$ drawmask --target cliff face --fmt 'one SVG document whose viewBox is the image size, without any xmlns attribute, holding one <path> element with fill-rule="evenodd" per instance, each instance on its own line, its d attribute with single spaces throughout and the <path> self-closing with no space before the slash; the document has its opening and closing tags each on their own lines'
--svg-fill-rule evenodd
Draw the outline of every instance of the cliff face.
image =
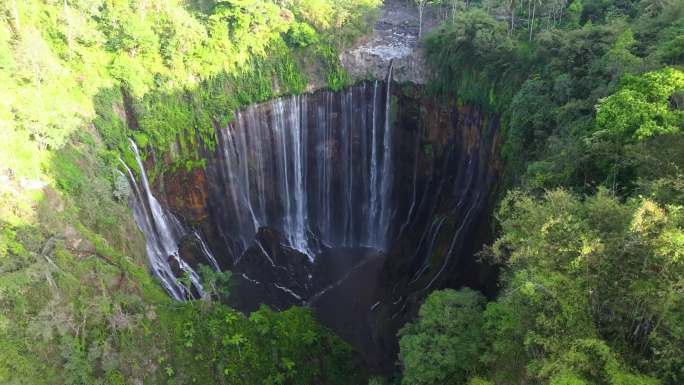
<svg viewBox="0 0 684 385">
<path fill-rule="evenodd" d="M 201 223 L 207 221 L 210 216 L 207 204 L 208 200 L 208 184 L 205 170 L 201 168 L 195 168 L 189 171 L 184 169 L 180 169 L 173 173 L 166 176 L 165 191 L 165 196 L 167 200 L 167 204 L 182 217 L 193 223 Z"/>
<path fill-rule="evenodd" d="M 311 305 L 321 320 L 361 350 L 373 371 L 391 370 L 396 349 L 396 331 L 416 310 L 423 297 L 436 288 L 468 285 L 489 291 L 488 270 L 477 264 L 475 254 L 487 238 L 490 203 L 501 167 L 499 157 L 498 117 L 487 115 L 475 107 L 458 105 L 421 96 L 420 88 L 411 85 L 387 87 L 383 82 L 366 82 L 337 93 L 323 91 L 308 95 L 285 98 L 250 107 L 238 113 L 234 123 L 218 130 L 218 148 L 206 152 L 207 169 L 182 170 L 163 177 L 161 194 L 171 210 L 201 230 L 222 269 L 232 269 L 237 284 L 231 293 L 233 305 L 245 311 L 253 310 L 262 302 L 280 310 L 293 305 Z"/>
<path fill-rule="evenodd" d="M 408 132 L 421 126 L 422 134 L 415 168 L 414 189 L 406 188 L 402 194 L 412 198 L 405 201 L 409 208 L 409 214 L 387 255 L 380 277 L 378 303 L 371 315 L 370 321 L 378 367 L 388 371 L 398 350 L 395 332 L 416 314 L 423 299 L 434 289 L 467 286 L 481 290 L 489 296 L 495 293 L 496 271 L 478 262 L 476 254 L 491 235 L 490 222 L 493 200 L 502 166 L 499 156 L 500 139 L 498 135 L 499 123 L 498 117 L 488 115 L 475 106 L 460 106 L 455 103 L 415 97 L 404 93 L 399 98 L 397 129 Z"/>
<path fill-rule="evenodd" d="M 341 53 L 340 58 L 341 63 L 351 76 L 357 81 L 369 78 L 380 78 L 384 77 L 390 62 L 394 63 L 394 79 L 399 82 L 410 82 L 414 84 L 425 84 L 428 78 L 428 70 L 420 43 L 419 33 L 421 29 L 418 8 L 413 3 L 402 0 L 386 0 L 374 25 L 372 31 L 357 41 Z M 424 12 L 422 23 L 422 32 L 423 36 L 438 25 L 439 21 L 437 10 L 427 6 Z"/>
<path fill-rule="evenodd" d="M 481 247 L 482 233 L 486 234 L 487 220 L 491 201 L 502 166 L 499 156 L 500 138 L 498 134 L 498 116 L 489 116 L 475 106 L 460 106 L 453 102 L 443 102 L 403 94 L 399 99 L 397 129 L 406 132 L 422 128 L 418 154 L 415 158 L 413 188 L 404 190 L 402 195 L 412 197 L 404 202 L 410 206 L 408 216 L 388 254 L 387 273 L 391 282 L 403 282 L 407 292 L 423 292 L 446 283 L 453 285 L 468 284 L 477 286 L 480 281 L 464 268 L 473 262 L 472 253 Z M 401 291 L 401 284 L 392 289 L 395 293 Z M 420 110 L 418 114 L 413 113 L 416 105 Z M 404 151 L 410 151 L 407 146 Z"/>
</svg>

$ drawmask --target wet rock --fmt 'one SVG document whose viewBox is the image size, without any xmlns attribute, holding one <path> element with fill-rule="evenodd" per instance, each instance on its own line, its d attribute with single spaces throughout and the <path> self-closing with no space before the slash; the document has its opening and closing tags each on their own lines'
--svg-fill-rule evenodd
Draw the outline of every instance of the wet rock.
<svg viewBox="0 0 684 385">
<path fill-rule="evenodd" d="M 169 255 L 167 259 L 167 261 L 169 265 L 174 276 L 174 277 L 178 278 L 182 278 L 184 275 L 184 273 L 175 255 Z"/>
<path fill-rule="evenodd" d="M 198 265 L 202 264 L 204 265 L 211 266 L 211 262 L 207 258 L 206 254 L 203 249 L 199 239 L 194 233 L 189 233 L 181 238 L 179 246 L 179 253 L 183 261 L 187 263 L 195 270 L 197 270 Z"/>
<path fill-rule="evenodd" d="M 231 303 L 239 309 L 256 310 L 261 302 L 277 309 L 284 309 L 296 305 L 302 305 L 311 294 L 312 287 L 308 284 L 312 276 L 312 264 L 306 255 L 285 245 L 281 234 L 276 230 L 266 227 L 261 227 L 255 237 L 254 245 L 248 248 L 232 269 L 234 275 L 239 282 L 231 297 Z"/>
<path fill-rule="evenodd" d="M 397 82 L 409 82 L 417 84 L 425 84 L 428 77 L 426 65 L 419 38 L 419 20 L 418 9 L 412 2 L 408 5 L 406 1 L 386 1 L 379 18 L 375 23 L 372 33 L 357 42 L 351 47 L 342 52 L 340 59 L 344 67 L 356 81 L 369 78 L 382 79 L 386 77 L 390 61 L 394 61 L 394 77 Z M 437 17 L 431 9 L 427 9 L 423 18 L 423 36 L 437 25 Z"/>
<path fill-rule="evenodd" d="M 168 206 L 174 212 L 179 214 L 188 221 L 197 223 L 203 221 L 209 217 L 209 213 L 206 204 L 208 195 L 206 175 L 203 168 L 194 168 L 190 171 L 180 169 L 166 176 L 163 183 L 164 193 Z"/>
</svg>

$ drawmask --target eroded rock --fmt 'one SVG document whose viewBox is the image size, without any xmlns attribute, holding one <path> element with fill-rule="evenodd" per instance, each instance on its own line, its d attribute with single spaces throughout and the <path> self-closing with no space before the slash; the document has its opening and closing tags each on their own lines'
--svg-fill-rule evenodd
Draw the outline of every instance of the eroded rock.
<svg viewBox="0 0 684 385">
<path fill-rule="evenodd" d="M 394 62 L 394 80 L 398 82 L 409 82 L 417 84 L 424 84 L 427 80 L 427 74 L 423 51 L 420 45 L 419 32 L 419 19 L 418 10 L 413 4 L 407 5 L 405 1 L 387 1 L 384 6 L 371 34 L 359 41 L 341 54 L 340 58 L 344 67 L 350 74 L 355 81 L 372 78 L 382 79 L 386 76 L 390 62 Z M 424 13 L 422 30 L 423 36 L 437 25 L 437 19 L 429 9 Z"/>
</svg>

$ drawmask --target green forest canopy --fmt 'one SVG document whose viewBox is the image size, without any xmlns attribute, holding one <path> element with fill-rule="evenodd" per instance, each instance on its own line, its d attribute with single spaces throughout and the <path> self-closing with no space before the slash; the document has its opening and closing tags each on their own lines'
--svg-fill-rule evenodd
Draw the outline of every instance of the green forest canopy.
<svg viewBox="0 0 684 385">
<path fill-rule="evenodd" d="M 482 259 L 501 267 L 500 292 L 496 300 L 483 305 L 472 291 L 436 291 L 427 298 L 417 319 L 400 331 L 401 384 L 468 384 L 472 385 L 517 384 L 580 385 L 681 384 L 684 378 L 684 198 L 684 3 L 672 1 L 573 1 L 569 4 L 563 1 L 495 2 L 442 2 L 448 20 L 425 38 L 428 60 L 437 74 L 431 91 L 438 95 L 480 105 L 500 116 L 503 131 L 507 189 L 496 213 L 498 240 L 480 254 Z"/>
</svg>

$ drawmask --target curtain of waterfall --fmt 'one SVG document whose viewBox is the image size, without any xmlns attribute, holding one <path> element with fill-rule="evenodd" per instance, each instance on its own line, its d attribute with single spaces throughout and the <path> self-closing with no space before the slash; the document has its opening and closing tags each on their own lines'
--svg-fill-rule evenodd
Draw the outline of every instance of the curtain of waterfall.
<svg viewBox="0 0 684 385">
<path fill-rule="evenodd" d="M 369 247 L 384 251 L 387 246 L 393 207 L 393 136 L 390 121 L 392 67 L 385 82 L 363 83 L 340 92 L 319 92 L 315 94 L 280 98 L 237 111 L 233 122 L 217 132 L 219 165 L 215 171 L 225 196 L 219 204 L 226 228 L 224 232 L 230 238 L 229 247 L 236 259 L 251 244 L 258 229 L 264 226 L 276 229 L 282 234 L 284 245 L 305 253 L 312 261 L 321 247 Z"/>
<path fill-rule="evenodd" d="M 190 235 L 196 238 L 205 257 L 210 263 L 214 269 L 219 270 L 219 266 L 201 236 L 196 232 L 190 233 L 173 214 L 163 208 L 151 191 L 145 170 L 136 144 L 131 140 L 131 148 L 134 152 L 139 169 L 143 189 L 141 190 L 130 168 L 121 160 L 122 165 L 126 169 L 133 193 L 130 197 L 130 204 L 134 211 L 135 222 L 145 235 L 147 256 L 153 273 L 160 280 L 163 287 L 174 299 L 181 300 L 192 298 L 196 293 L 200 296 L 204 296 L 199 275 L 180 255 L 179 246 L 183 237 Z M 185 277 L 177 277 L 172 268 L 172 263 L 177 266 Z M 179 278 L 187 278 L 187 283 L 183 283 Z"/>
</svg>

